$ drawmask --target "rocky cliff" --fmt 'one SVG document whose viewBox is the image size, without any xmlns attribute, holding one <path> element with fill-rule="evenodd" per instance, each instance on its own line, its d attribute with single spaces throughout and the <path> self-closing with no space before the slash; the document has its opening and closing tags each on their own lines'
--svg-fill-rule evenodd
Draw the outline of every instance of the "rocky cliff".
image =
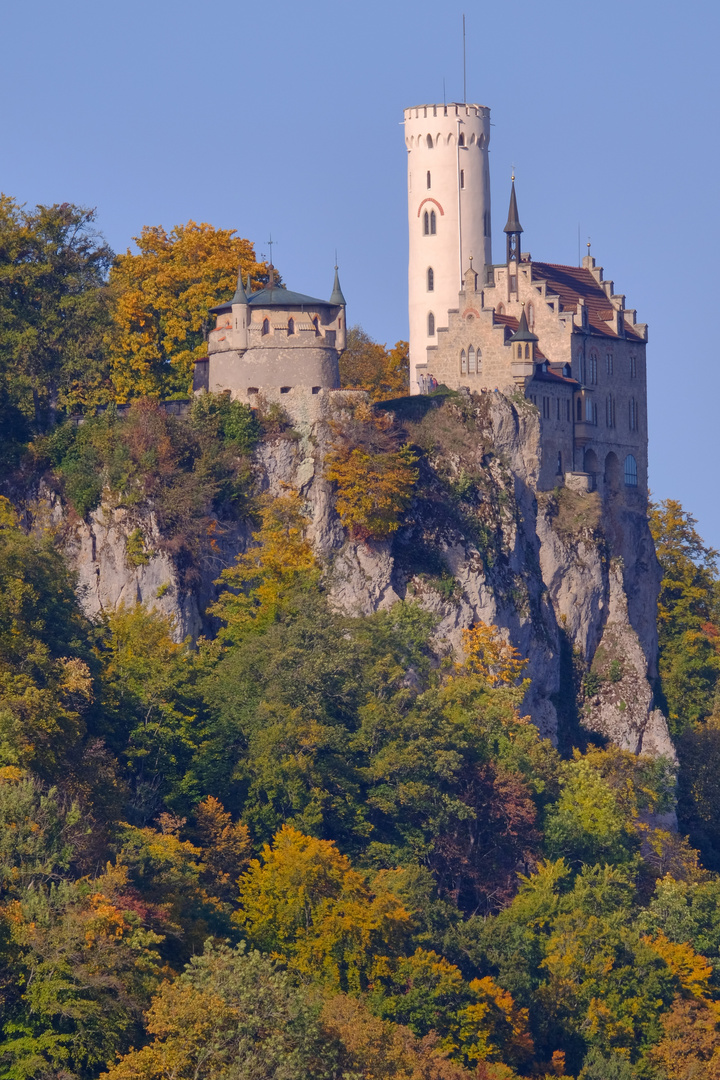
<svg viewBox="0 0 720 1080">
<path fill-rule="evenodd" d="M 540 418 L 531 403 L 497 394 L 408 399 L 385 406 L 407 439 L 422 450 L 416 497 L 392 541 L 355 541 L 344 531 L 334 507 L 333 487 L 324 476 L 324 456 L 364 394 L 334 391 L 314 395 L 299 389 L 283 396 L 282 403 L 293 428 L 262 440 L 254 455 L 255 489 L 278 494 L 290 487 L 303 493 L 315 548 L 326 563 L 335 602 L 349 612 L 367 613 L 411 597 L 437 614 L 437 639 L 461 645 L 461 630 L 479 619 L 499 626 L 527 660 L 532 686 L 524 706 L 541 731 L 556 741 L 571 740 L 577 723 L 635 752 L 674 754 L 664 719 L 652 706 L 657 647 L 655 617 L 659 570 L 642 500 L 632 506 L 623 492 L 602 501 L 597 493 L 538 492 Z M 100 508 L 83 521 L 69 521 L 58 495 L 46 488 L 34 508 L 35 519 L 60 529 L 67 554 L 76 568 L 83 603 L 90 616 L 122 603 L 143 602 L 174 617 L 178 639 L 209 631 L 204 612 L 215 593 L 214 579 L 252 541 L 250 521 L 222 521 L 199 559 L 193 588 L 184 587 L 176 565 L 161 545 L 137 565 L 128 558 L 128 540 L 139 526 L 147 538 L 159 537 L 152 507 Z"/>
</svg>

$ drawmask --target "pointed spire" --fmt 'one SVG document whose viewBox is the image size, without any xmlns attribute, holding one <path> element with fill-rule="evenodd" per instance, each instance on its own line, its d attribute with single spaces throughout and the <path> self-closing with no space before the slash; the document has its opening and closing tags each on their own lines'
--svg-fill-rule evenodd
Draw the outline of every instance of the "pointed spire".
<svg viewBox="0 0 720 1080">
<path fill-rule="evenodd" d="M 248 297 L 252 294 L 253 291 L 251 279 L 251 275 L 248 271 L 246 282 L 246 286 L 245 290 Z"/>
<path fill-rule="evenodd" d="M 503 231 L 508 234 L 518 234 L 523 232 L 519 219 L 515 187 L 515 178 L 513 174 L 508 219 Z"/>
<path fill-rule="evenodd" d="M 243 287 L 242 276 L 242 271 L 240 267 L 238 274 L 237 284 L 234 296 L 232 298 L 228 303 L 232 305 L 240 304 L 244 305 L 247 304 L 247 297 Z"/>
<path fill-rule="evenodd" d="M 538 342 L 539 339 L 529 328 L 523 304 L 523 307 L 517 331 L 508 339 L 507 344 L 515 342 Z"/>
<path fill-rule="evenodd" d="M 335 269 L 335 273 L 333 290 L 329 302 L 333 304 L 346 306 L 346 302 L 339 283 L 338 267 L 336 264 Z"/>
</svg>

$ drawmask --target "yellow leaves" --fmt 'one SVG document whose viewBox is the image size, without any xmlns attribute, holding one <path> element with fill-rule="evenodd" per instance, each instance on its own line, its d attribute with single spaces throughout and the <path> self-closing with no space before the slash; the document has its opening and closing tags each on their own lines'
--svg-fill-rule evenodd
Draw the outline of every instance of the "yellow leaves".
<svg viewBox="0 0 720 1080">
<path fill-rule="evenodd" d="M 19 518 L 10 500 L 3 496 L 0 496 L 0 529 L 15 529 L 19 528 Z"/>
<path fill-rule="evenodd" d="M 371 454 L 360 448 L 336 450 L 327 456 L 326 478 L 337 483 L 336 508 L 343 525 L 359 538 L 382 540 L 387 538 L 400 527 L 400 514 L 409 506 L 418 477 L 417 456 L 407 444 L 396 452 Z"/>
<path fill-rule="evenodd" d="M 502 635 L 498 628 L 480 621 L 470 628 L 463 630 L 463 649 L 465 656 L 464 661 L 456 665 L 459 674 L 469 675 L 477 675 L 490 686 L 515 686 L 521 677 L 527 662 L 520 654 Z"/>
<path fill-rule="evenodd" d="M 96 947 L 101 938 L 113 938 L 119 941 L 130 928 L 126 920 L 125 914 L 119 909 L 102 893 L 98 892 L 91 895 L 88 916 L 88 924 L 85 930 L 85 946 L 89 949 Z"/>
<path fill-rule="evenodd" d="M 501 1057 L 515 1061 L 521 1061 L 532 1056 L 535 1047 L 528 1028 L 529 1022 L 528 1010 L 517 1006 L 509 992 L 504 990 L 490 977 L 471 981 L 470 990 L 478 1000 L 460 1012 L 461 1027 L 460 1031 L 465 1055 L 470 1061 L 497 1060 Z"/>
<path fill-rule="evenodd" d="M 265 500 L 261 505 L 261 527 L 253 536 L 253 547 L 238 557 L 235 566 L 223 571 L 219 583 L 238 592 L 225 591 L 209 611 L 226 622 L 226 628 L 219 635 L 223 638 L 230 638 L 252 626 L 262 626 L 273 622 L 296 588 L 310 589 L 319 582 L 320 570 L 309 542 L 305 537 L 307 520 L 303 513 L 301 496 L 296 492 L 291 491 L 278 498 Z"/>
<path fill-rule="evenodd" d="M 397 954 L 411 923 L 411 917 L 400 901 L 381 885 L 375 892 L 332 842 L 309 837 L 285 825 L 275 837 L 272 846 L 264 845 L 262 860 L 253 860 L 239 883 L 242 909 L 236 917 L 252 942 L 306 975 L 315 977 L 336 989 L 360 990 L 371 973 L 387 954 Z"/>
<path fill-rule="evenodd" d="M 705 957 L 695 952 L 690 943 L 676 943 L 671 941 L 661 930 L 653 937 L 645 936 L 641 940 L 661 957 L 680 984 L 684 992 L 697 999 L 708 999 L 713 992 L 708 982 L 714 969 Z"/>
<path fill-rule="evenodd" d="M 136 255 L 128 251 L 118 257 L 110 275 L 110 285 L 114 300 L 114 326 L 110 338 L 112 378 L 118 400 L 139 396 L 160 397 L 176 391 L 189 392 L 194 360 L 206 352 L 204 333 L 209 327 L 209 309 L 233 293 L 239 268 L 256 278 L 266 273 L 266 265 L 256 263 L 253 248 L 249 241 L 236 237 L 233 230 L 215 229 L 209 224 L 190 221 L 167 232 L 161 227 L 145 227 L 135 241 L 139 250 Z"/>
</svg>

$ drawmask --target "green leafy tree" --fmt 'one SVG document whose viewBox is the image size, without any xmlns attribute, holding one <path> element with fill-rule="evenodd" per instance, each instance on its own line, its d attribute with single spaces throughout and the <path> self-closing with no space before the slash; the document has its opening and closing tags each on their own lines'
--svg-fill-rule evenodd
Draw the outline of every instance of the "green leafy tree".
<svg viewBox="0 0 720 1080">
<path fill-rule="evenodd" d="M 51 425 L 58 410 L 71 411 L 108 400 L 109 388 L 103 338 L 110 323 L 106 279 L 114 254 L 94 229 L 95 211 L 67 203 L 26 209 L 8 196 L 0 194 L 0 378 L 6 395 L 41 431 Z"/>
<path fill-rule="evenodd" d="M 720 631 L 717 625 L 717 552 L 704 544 L 696 529 L 696 520 L 675 500 L 669 499 L 651 507 L 650 526 L 663 574 L 658 606 L 661 684 L 673 729 L 678 732 L 694 721 L 704 719 L 712 710 L 720 666 Z"/>
</svg>

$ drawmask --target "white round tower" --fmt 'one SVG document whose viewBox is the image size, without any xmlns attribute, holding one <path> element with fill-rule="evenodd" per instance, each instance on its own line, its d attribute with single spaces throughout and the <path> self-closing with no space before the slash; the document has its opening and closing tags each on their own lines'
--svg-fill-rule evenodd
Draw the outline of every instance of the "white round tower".
<svg viewBox="0 0 720 1080">
<path fill-rule="evenodd" d="M 482 105 L 453 103 L 444 105 L 425 105 L 405 109 L 405 137 L 408 159 L 410 392 L 419 393 L 417 365 L 425 365 L 427 347 L 436 343 L 437 328 L 447 325 L 447 311 L 456 308 L 463 275 L 471 255 L 481 282 L 485 282 L 485 266 L 492 263 L 488 143 L 490 136 L 490 110 Z"/>
</svg>

